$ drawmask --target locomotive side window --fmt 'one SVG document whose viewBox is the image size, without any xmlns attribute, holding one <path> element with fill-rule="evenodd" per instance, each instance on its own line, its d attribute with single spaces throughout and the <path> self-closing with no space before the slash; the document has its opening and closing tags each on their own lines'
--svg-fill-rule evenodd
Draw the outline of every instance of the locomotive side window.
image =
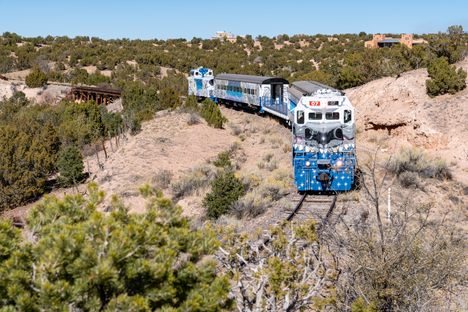
<svg viewBox="0 0 468 312">
<path fill-rule="evenodd" d="M 351 121 L 352 119 L 352 114 L 350 110 L 345 110 L 344 113 L 344 123 L 347 123 Z"/>
<path fill-rule="evenodd" d="M 326 119 L 329 120 L 339 120 L 339 113 L 337 112 L 327 112 L 325 116 Z"/>
<path fill-rule="evenodd" d="M 318 112 L 310 112 L 308 117 L 310 121 L 311 120 L 321 120 L 322 118 L 322 113 Z"/>
<path fill-rule="evenodd" d="M 304 124 L 304 111 L 299 111 L 301 110 L 297 111 L 297 121 L 296 119 L 297 124 Z"/>
<path fill-rule="evenodd" d="M 212 78 L 209 82 L 209 83 L 212 87 L 214 85 L 214 81 Z"/>
</svg>

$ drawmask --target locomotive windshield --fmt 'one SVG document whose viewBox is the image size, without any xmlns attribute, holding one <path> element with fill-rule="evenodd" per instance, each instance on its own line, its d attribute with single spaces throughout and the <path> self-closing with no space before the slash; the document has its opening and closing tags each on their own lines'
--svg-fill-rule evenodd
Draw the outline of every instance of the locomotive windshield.
<svg viewBox="0 0 468 312">
<path fill-rule="evenodd" d="M 307 141 L 314 141 L 318 144 L 320 144 L 324 145 L 329 143 L 333 140 L 343 140 L 343 132 L 341 128 L 342 127 L 338 127 L 329 131 L 317 131 L 315 130 L 310 128 L 306 128 L 304 131 L 304 139 Z"/>
</svg>

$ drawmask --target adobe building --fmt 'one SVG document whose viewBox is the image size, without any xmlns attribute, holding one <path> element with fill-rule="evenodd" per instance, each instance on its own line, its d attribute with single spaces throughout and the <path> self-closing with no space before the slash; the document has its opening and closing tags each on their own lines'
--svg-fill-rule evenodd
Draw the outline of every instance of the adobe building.
<svg viewBox="0 0 468 312">
<path fill-rule="evenodd" d="M 236 38 L 232 33 L 223 31 L 217 31 L 213 37 L 211 38 L 214 39 L 218 39 L 222 41 L 227 41 L 233 43 L 235 43 L 236 42 Z"/>
<path fill-rule="evenodd" d="M 390 47 L 398 44 L 402 44 L 410 48 L 416 45 L 426 44 L 428 42 L 422 38 L 418 39 L 414 39 L 413 34 L 402 34 L 400 38 L 396 38 L 388 37 L 382 34 L 374 34 L 372 40 L 365 42 L 365 48 L 375 48 Z"/>
</svg>

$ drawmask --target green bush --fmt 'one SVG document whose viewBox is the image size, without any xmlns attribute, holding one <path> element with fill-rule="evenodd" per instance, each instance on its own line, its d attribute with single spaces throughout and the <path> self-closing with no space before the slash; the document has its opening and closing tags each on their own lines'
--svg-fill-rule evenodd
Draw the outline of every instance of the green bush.
<svg viewBox="0 0 468 312">
<path fill-rule="evenodd" d="M 222 114 L 220 110 L 218 105 L 216 103 L 209 99 L 205 99 L 202 103 L 201 116 L 207 121 L 208 125 L 213 126 L 211 127 L 222 129 L 224 124 L 227 120 Z"/>
<path fill-rule="evenodd" d="M 177 91 L 172 88 L 168 87 L 166 87 L 161 90 L 159 95 L 160 101 L 160 108 L 163 109 L 172 109 L 177 107 L 180 106 L 181 101 L 180 100 L 180 96 L 177 92 Z"/>
<path fill-rule="evenodd" d="M 56 165 L 60 175 L 59 178 L 59 182 L 64 186 L 69 186 L 74 185 L 82 181 L 84 176 L 83 174 L 84 166 L 83 162 L 83 158 L 80 151 L 77 147 L 73 146 L 67 146 L 60 151 L 58 157 Z"/>
<path fill-rule="evenodd" d="M 189 95 L 186 100 L 184 104 L 184 109 L 185 109 L 190 112 L 198 112 L 199 108 L 198 106 L 198 102 L 196 96 L 192 95 Z"/>
<path fill-rule="evenodd" d="M 437 58 L 431 61 L 428 67 L 428 72 L 430 79 L 426 80 L 426 90 L 428 95 L 433 97 L 434 96 L 440 95 L 448 93 L 453 94 L 465 88 L 466 86 L 466 81 L 467 73 L 461 67 L 457 70 L 455 66 L 449 64 L 446 58 L 442 57 L 441 58 Z"/>
<path fill-rule="evenodd" d="M 29 88 L 36 88 L 45 86 L 47 83 L 47 75 L 39 69 L 35 68 L 27 75 L 25 80 L 26 84 Z"/>
<path fill-rule="evenodd" d="M 29 131 L 23 131 L 12 126 L 9 125 L 5 126 L 0 126 L 0 211 L 20 205 L 42 194 L 45 190 L 45 185 L 48 177 L 52 172 L 54 168 L 56 160 L 57 146 L 56 136 L 53 128 L 46 126 L 37 132 L 32 130 L 34 125 L 30 125 Z"/>
<path fill-rule="evenodd" d="M 203 205 L 207 210 L 207 215 L 209 218 L 216 219 L 220 216 L 226 213 L 230 210 L 232 204 L 240 197 L 244 194 L 244 187 L 241 181 L 235 176 L 233 172 L 227 171 L 229 172 L 224 172 L 212 182 L 212 187 L 211 192 L 206 195 L 203 201 Z"/>
<path fill-rule="evenodd" d="M 28 238 L 6 221 L 0 221 L 0 310 L 5 311 L 210 311 L 232 311 L 232 304 L 228 297 L 230 287 L 228 279 L 217 272 L 216 262 L 211 257 L 220 244 L 211 230 L 191 228 L 189 220 L 181 215 L 182 209 L 163 197 L 160 193 L 146 186 L 140 190 L 147 201 L 147 211 L 140 214 L 129 213 L 129 209 L 117 200 L 109 207 L 111 213 L 104 213 L 97 210 L 105 195 L 92 185 L 86 198 L 81 195 L 67 196 L 61 200 L 51 195 L 31 210 L 27 219 L 28 233 L 34 233 L 34 239 Z"/>
<path fill-rule="evenodd" d="M 160 109 L 158 91 L 155 87 L 146 85 L 137 81 L 133 81 L 125 84 L 122 97 L 124 110 L 124 115 L 129 123 L 133 123 L 133 118 L 139 123 L 153 118 L 155 112 Z"/>
<path fill-rule="evenodd" d="M 229 151 L 226 151 L 219 153 L 216 160 L 212 163 L 217 167 L 224 168 L 228 168 L 232 166 L 231 160 L 230 159 L 230 155 Z"/>
</svg>

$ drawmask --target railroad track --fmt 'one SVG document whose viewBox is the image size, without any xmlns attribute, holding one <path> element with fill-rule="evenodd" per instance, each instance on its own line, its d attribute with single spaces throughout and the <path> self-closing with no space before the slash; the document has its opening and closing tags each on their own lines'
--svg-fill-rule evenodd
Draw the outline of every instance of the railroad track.
<svg viewBox="0 0 468 312">
<path fill-rule="evenodd" d="M 336 194 L 322 195 L 311 195 L 306 193 L 302 195 L 297 195 L 291 200 L 296 203 L 294 207 L 290 210 L 286 210 L 286 221 L 293 221 L 299 222 L 304 219 L 308 219 L 312 218 L 316 220 L 319 226 L 322 227 L 329 223 L 333 213 L 336 204 L 337 196 Z"/>
<path fill-rule="evenodd" d="M 317 230 L 320 235 L 325 226 L 330 222 L 336 204 L 337 194 L 323 195 L 311 195 L 306 193 L 302 195 L 298 194 L 291 200 L 296 204 L 290 209 L 286 209 L 280 219 L 276 221 L 276 224 L 284 224 L 284 221 L 289 222 L 301 222 L 299 221 L 313 218 L 318 222 Z M 270 238 L 265 238 L 261 241 L 260 246 L 265 246 L 270 242 Z"/>
</svg>

